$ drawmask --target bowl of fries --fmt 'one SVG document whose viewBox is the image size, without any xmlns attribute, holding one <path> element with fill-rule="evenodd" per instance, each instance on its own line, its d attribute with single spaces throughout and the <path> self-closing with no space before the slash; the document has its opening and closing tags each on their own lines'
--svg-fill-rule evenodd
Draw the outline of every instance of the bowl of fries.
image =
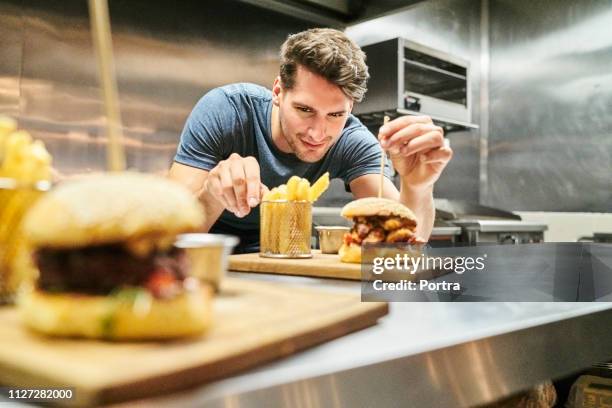
<svg viewBox="0 0 612 408">
<path fill-rule="evenodd" d="M 21 222 L 26 212 L 35 201 L 51 187 L 51 157 L 41 141 L 34 141 L 28 133 L 17 129 L 15 120 L 0 116 L 0 303 L 11 303 L 19 286 L 23 283 L 34 279 L 37 271 L 31 263 L 29 246 L 21 229 Z"/>
<path fill-rule="evenodd" d="M 276 258 L 312 258 L 311 246 L 312 224 L 312 205 L 329 186 L 329 174 L 325 173 L 311 186 L 308 180 L 293 175 L 287 183 L 274 188 L 265 194 L 260 205 L 260 256 Z"/>
</svg>

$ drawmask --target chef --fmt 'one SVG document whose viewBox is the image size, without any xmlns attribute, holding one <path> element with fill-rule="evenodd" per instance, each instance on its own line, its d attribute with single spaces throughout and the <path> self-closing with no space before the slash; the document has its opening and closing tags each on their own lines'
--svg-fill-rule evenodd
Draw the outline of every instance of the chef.
<svg viewBox="0 0 612 408">
<path fill-rule="evenodd" d="M 237 252 L 255 252 L 259 250 L 259 204 L 267 188 L 285 183 L 294 174 L 312 182 L 326 172 L 333 178 L 341 179 L 355 198 L 377 196 L 379 187 L 381 148 L 388 152 L 400 182 L 399 191 L 392 181 L 393 174 L 390 166 L 386 165 L 382 196 L 401 202 L 412 209 L 418 219 L 417 236 L 427 239 L 432 231 L 434 218 L 433 187 L 452 156 L 452 150 L 444 144 L 443 130 L 427 116 L 402 116 L 384 124 L 376 138 L 351 112 L 354 104 L 362 100 L 367 90 L 368 70 L 363 51 L 341 31 L 327 28 L 317 28 L 290 35 L 281 47 L 279 75 L 275 79 L 271 90 L 254 84 L 236 83 L 213 89 L 201 98 L 187 119 L 169 176 L 190 188 L 206 207 L 206 231 L 236 235 L 242 239 Z"/>
</svg>

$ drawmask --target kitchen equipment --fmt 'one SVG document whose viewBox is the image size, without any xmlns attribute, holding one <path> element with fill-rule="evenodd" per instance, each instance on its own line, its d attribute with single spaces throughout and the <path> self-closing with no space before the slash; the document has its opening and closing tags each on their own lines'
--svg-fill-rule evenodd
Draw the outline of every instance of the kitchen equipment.
<svg viewBox="0 0 612 408">
<path fill-rule="evenodd" d="M 313 23 L 313 26 L 322 26 L 336 28 L 343 30 L 349 25 L 387 15 L 424 1 L 425 0 L 396 0 L 392 1 L 362 0 L 357 1 L 351 0 L 294 0 L 290 1 L 282 0 L 238 0 L 250 5 L 272 10 L 276 13 L 281 13 L 289 16 L 294 19 L 298 18 Z"/>
<path fill-rule="evenodd" d="M 580 242 L 584 242 L 605 243 L 612 243 L 612 233 L 602 233 L 596 232 L 591 236 L 581 237 L 577 240 Z"/>
<path fill-rule="evenodd" d="M 371 78 L 368 83 L 368 94 L 364 101 L 354 107 L 354 113 L 368 126 L 374 126 L 382 122 L 384 115 L 388 115 L 394 118 L 401 115 L 427 115 L 445 127 L 447 131 L 455 129 L 478 128 L 471 120 L 470 65 L 468 61 L 402 38 L 396 38 L 362 47 L 368 58 L 368 65 Z"/>
<path fill-rule="evenodd" d="M 211 285 L 217 292 L 228 265 L 228 257 L 232 253 L 233 249 L 239 242 L 238 238 L 230 235 L 195 233 L 183 234 L 178 236 L 175 246 L 185 250 L 190 261 L 190 273 L 198 279 Z"/>
<path fill-rule="evenodd" d="M 435 200 L 436 215 L 436 219 L 444 220 L 473 219 L 496 219 L 521 220 L 520 216 L 511 212 L 470 202 L 458 200 L 440 199 L 436 198 Z"/>
<path fill-rule="evenodd" d="M 337 293 L 316 289 L 229 278 L 223 281 L 220 295 L 215 298 L 213 326 L 208 334 L 200 337 L 169 342 L 133 342 L 123 343 L 42 337 L 26 330 L 19 321 L 17 309 L 9 306 L 0 310 L 0 382 L 5 386 L 24 388 L 64 387 L 73 389 L 74 399 L 55 402 L 77 406 L 90 406 L 155 395 L 162 395 L 220 378 L 372 325 L 389 311 L 386 303 L 361 303 L 359 294 Z"/>
<path fill-rule="evenodd" d="M 474 245 L 484 242 L 490 243 L 511 244 L 544 242 L 544 232 L 548 228 L 546 224 L 528 222 L 522 221 L 520 216 L 511 212 L 464 201 L 444 199 L 435 199 L 436 217 L 434 226 L 428 244 L 434 247 L 439 247 L 459 245 Z M 340 216 L 341 207 L 314 207 L 313 212 L 313 225 L 351 225 L 349 221 Z M 598 235 L 598 239 L 605 238 L 605 234 Z"/>
<path fill-rule="evenodd" d="M 473 245 L 485 243 L 510 244 L 516 244 L 539 243 L 544 242 L 544 232 L 547 228 L 546 224 L 509 220 L 454 220 L 453 224 L 462 227 L 462 232 L 460 238 L 460 243 L 468 245 Z"/>
<path fill-rule="evenodd" d="M 337 254 L 343 242 L 344 235 L 350 231 L 350 227 L 340 226 L 319 226 L 315 227 L 318 232 L 319 243 L 322 254 Z"/>
<path fill-rule="evenodd" d="M 565 406 L 571 408 L 606 408 L 611 406 L 612 400 L 612 378 L 608 377 L 602 377 L 595 375 L 582 375 L 576 380 L 571 389 Z"/>
<path fill-rule="evenodd" d="M 308 201 L 298 201 L 277 200 L 273 201 L 262 201 L 260 205 L 260 256 L 272 258 L 312 258 L 311 249 L 312 219 L 312 203 Z"/>
<path fill-rule="evenodd" d="M 455 226 L 461 228 L 461 232 L 456 241 L 462 245 L 475 245 L 481 243 L 515 244 L 536 243 L 544 242 L 544 231 L 548 230 L 545 224 L 522 221 L 520 216 L 511 212 L 482 205 L 458 200 L 435 199 L 437 225 Z"/>
</svg>

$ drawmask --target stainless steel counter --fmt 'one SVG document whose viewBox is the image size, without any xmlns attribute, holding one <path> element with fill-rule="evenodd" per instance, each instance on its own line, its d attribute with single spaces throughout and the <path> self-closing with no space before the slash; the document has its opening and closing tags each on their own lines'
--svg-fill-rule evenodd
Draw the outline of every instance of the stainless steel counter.
<svg viewBox="0 0 612 408">
<path fill-rule="evenodd" d="M 489 402 L 529 387 L 542 380 L 564 376 L 598 361 L 612 359 L 612 303 L 396 303 L 391 305 L 390 313 L 375 326 L 252 370 L 196 389 L 159 398 L 140 401 L 144 406 L 253 407 L 349 407 L 468 406 Z M 359 292 L 359 283 L 319 279 L 252 274 L 230 273 L 233 277 L 280 282 L 290 285 L 302 285 L 330 290 Z M 134 401 L 122 406 L 132 406 Z"/>
</svg>

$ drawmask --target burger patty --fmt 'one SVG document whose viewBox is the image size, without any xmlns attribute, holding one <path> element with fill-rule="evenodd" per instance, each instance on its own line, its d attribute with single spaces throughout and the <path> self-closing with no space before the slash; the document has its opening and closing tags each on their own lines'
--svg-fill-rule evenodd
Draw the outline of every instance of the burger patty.
<svg viewBox="0 0 612 408">
<path fill-rule="evenodd" d="M 414 230 L 417 224 L 412 220 L 395 216 L 371 216 L 369 217 L 357 217 L 353 218 L 354 224 L 350 232 L 345 235 L 345 243 L 348 245 L 352 243 L 359 245 L 363 243 L 379 243 L 412 242 L 416 240 L 414 236 Z"/>
<path fill-rule="evenodd" d="M 71 249 L 56 249 L 42 248 L 37 251 L 34 258 L 40 272 L 37 286 L 42 290 L 64 292 L 76 292 L 86 294 L 105 295 L 123 286 L 146 286 L 151 279 L 153 275 L 162 273 L 171 279 L 181 281 L 186 277 L 187 261 L 183 250 L 176 248 L 164 253 L 157 252 L 143 258 L 136 257 L 119 244 Z"/>
</svg>

